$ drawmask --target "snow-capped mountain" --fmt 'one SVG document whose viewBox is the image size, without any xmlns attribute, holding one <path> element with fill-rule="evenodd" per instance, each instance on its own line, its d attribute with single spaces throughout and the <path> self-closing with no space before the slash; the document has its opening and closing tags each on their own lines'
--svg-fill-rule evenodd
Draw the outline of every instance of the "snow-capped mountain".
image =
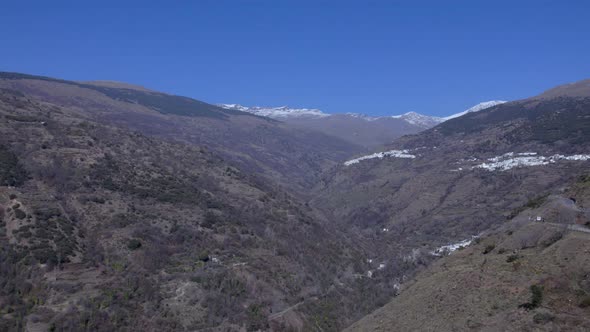
<svg viewBox="0 0 590 332">
<path fill-rule="evenodd" d="M 458 113 L 442 118 L 442 122 L 462 116 L 468 113 L 481 111 L 482 110 L 501 104 L 505 103 L 508 101 L 496 100 L 491 100 L 493 101 L 488 101 L 480 103 L 462 112 Z"/>
<path fill-rule="evenodd" d="M 507 102 L 500 100 L 493 100 L 480 103 L 462 112 L 445 117 L 428 116 L 414 112 L 408 112 L 400 115 L 384 116 L 375 117 L 359 113 L 331 114 L 325 113 L 318 109 L 298 108 L 291 108 L 287 106 L 275 107 L 260 107 L 258 106 L 248 107 L 238 104 L 221 104 L 218 106 L 228 109 L 237 110 L 271 118 L 284 120 L 291 118 L 323 118 L 335 115 L 342 115 L 369 121 L 375 121 L 383 119 L 400 119 L 410 124 L 424 128 L 429 128 L 445 121 L 459 117 L 468 113 L 480 111 Z"/>
<path fill-rule="evenodd" d="M 431 116 L 424 115 L 414 112 L 408 112 L 401 115 L 395 115 L 390 117 L 404 120 L 409 123 L 418 126 L 426 128 L 432 127 L 444 121 L 443 118 Z"/>
<path fill-rule="evenodd" d="M 487 101 L 474 106 L 465 111 L 446 117 L 438 117 L 425 115 L 414 112 L 408 112 L 400 115 L 372 116 L 360 113 L 325 113 L 318 109 L 279 107 L 249 107 L 238 104 L 220 104 L 219 106 L 228 109 L 236 110 L 279 120 L 292 126 L 319 131 L 326 134 L 337 137 L 349 142 L 367 147 L 372 147 L 386 144 L 403 135 L 414 134 L 433 127 L 443 122 L 471 112 L 476 112 L 502 103 L 505 101 Z"/>
<path fill-rule="evenodd" d="M 385 119 L 400 119 L 410 124 L 424 128 L 429 128 L 443 121 L 443 118 L 424 115 L 414 112 L 409 112 L 399 115 L 375 117 L 359 113 L 331 114 L 325 113 L 318 109 L 296 108 L 291 108 L 287 106 L 275 107 L 262 107 L 256 106 L 252 107 L 248 107 L 238 104 L 219 104 L 219 106 L 228 109 L 237 110 L 275 119 L 283 120 L 297 118 L 308 118 L 308 119 L 329 117 L 334 115 L 345 116 L 361 119 L 367 121 L 375 121 Z"/>
<path fill-rule="evenodd" d="M 325 113 L 317 109 L 297 108 L 289 108 L 288 106 L 274 107 L 260 107 L 256 106 L 252 107 L 248 107 L 237 104 L 221 104 L 217 106 L 219 106 L 228 109 L 237 110 L 254 114 L 256 115 L 268 117 L 276 119 L 295 118 L 320 118 L 330 116 L 330 114 Z"/>
<path fill-rule="evenodd" d="M 345 113 L 346 116 L 362 119 L 368 121 L 375 121 L 387 119 L 400 119 L 410 124 L 425 128 L 429 128 L 444 121 L 442 118 L 438 117 L 424 115 L 414 112 L 409 112 L 400 115 L 384 116 L 374 117 L 363 114 L 357 113 Z"/>
</svg>

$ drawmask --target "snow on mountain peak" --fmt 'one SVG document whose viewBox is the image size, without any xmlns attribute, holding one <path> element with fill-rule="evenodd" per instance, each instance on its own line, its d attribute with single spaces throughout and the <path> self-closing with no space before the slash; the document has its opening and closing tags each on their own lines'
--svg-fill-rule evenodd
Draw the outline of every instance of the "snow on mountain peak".
<svg viewBox="0 0 590 332">
<path fill-rule="evenodd" d="M 367 121 L 374 121 L 386 119 L 400 119 L 412 125 L 424 128 L 425 129 L 433 127 L 445 121 L 459 117 L 472 112 L 477 112 L 507 102 L 500 100 L 493 100 L 480 103 L 462 112 L 445 117 L 437 117 L 420 114 L 412 111 L 400 115 L 386 116 L 371 116 L 359 113 L 344 113 L 345 116 L 357 118 Z M 291 108 L 287 106 L 273 107 L 261 107 L 257 106 L 249 107 L 238 104 L 220 104 L 219 106 L 228 109 L 251 113 L 257 115 L 281 120 L 297 118 L 319 119 L 341 114 L 331 114 L 325 113 L 318 109 L 298 108 Z"/>
<path fill-rule="evenodd" d="M 501 104 L 505 103 L 508 101 L 497 100 L 493 100 L 491 101 L 482 102 L 462 112 L 458 113 L 442 118 L 444 122 L 445 121 L 459 117 L 472 112 L 478 112 L 485 109 Z"/>
<path fill-rule="evenodd" d="M 419 126 L 428 128 L 440 123 L 443 122 L 443 119 L 438 117 L 430 116 L 425 115 L 414 112 L 408 112 L 401 115 L 395 115 L 390 117 L 393 118 L 402 119 L 411 124 Z"/>
<path fill-rule="evenodd" d="M 330 116 L 329 114 L 325 113 L 320 110 L 316 109 L 311 109 L 303 108 L 299 109 L 295 108 L 289 108 L 288 106 L 272 107 L 260 107 L 256 106 L 252 107 L 248 107 L 237 104 L 221 104 L 217 105 L 223 108 L 241 111 L 251 113 L 256 115 L 268 117 L 277 119 L 292 118 L 300 118 L 304 117 L 309 118 L 318 118 Z"/>
</svg>

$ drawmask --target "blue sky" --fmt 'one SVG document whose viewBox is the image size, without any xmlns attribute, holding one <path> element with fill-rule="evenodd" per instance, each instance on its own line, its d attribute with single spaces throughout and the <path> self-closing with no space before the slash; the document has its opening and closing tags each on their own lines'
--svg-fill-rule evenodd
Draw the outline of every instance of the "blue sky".
<svg viewBox="0 0 590 332">
<path fill-rule="evenodd" d="M 146 1 L 139 1 L 80 1 L 5 1 L 0 4 L 0 70 L 22 72 L 76 80 L 102 79 L 124 81 L 213 103 L 240 103 L 246 105 L 313 107 L 329 112 L 360 112 L 374 115 L 395 114 L 411 111 L 434 115 L 445 115 L 458 112 L 481 101 L 493 99 L 516 99 L 531 96 L 553 86 L 590 77 L 590 5 L 588 1 L 360 1 L 290 1 L 286 0 L 258 1 Z"/>
</svg>

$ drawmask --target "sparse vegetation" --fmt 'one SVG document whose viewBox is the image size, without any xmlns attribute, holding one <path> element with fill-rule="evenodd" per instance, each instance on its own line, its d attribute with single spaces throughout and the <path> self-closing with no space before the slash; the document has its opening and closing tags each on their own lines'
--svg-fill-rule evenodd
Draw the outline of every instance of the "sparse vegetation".
<svg viewBox="0 0 590 332">
<path fill-rule="evenodd" d="M 518 172 L 490 174 L 474 170 L 456 181 L 447 168 L 448 160 L 425 148 L 424 155 L 433 154 L 433 165 L 420 158 L 421 168 L 399 167 L 401 161 L 383 160 L 389 165 L 341 170 L 335 167 L 350 149 L 346 148 L 335 158 L 322 156 L 322 150 L 302 149 L 301 144 L 265 120 L 242 131 L 250 135 L 225 141 L 235 124 L 229 122 L 218 128 L 189 127 L 192 120 L 169 122 L 161 116 L 157 127 L 150 123 L 150 112 L 226 119 L 233 113 L 180 97 L 129 89 L 109 88 L 43 78 L 43 84 L 60 83 L 65 107 L 54 106 L 61 98 L 37 103 L 36 97 L 0 92 L 0 135 L 0 184 L 3 188 L 0 228 L 0 330 L 22 330 L 27 319 L 37 319 L 54 330 L 129 330 L 139 326 L 147 330 L 266 330 L 275 328 L 268 318 L 274 311 L 297 304 L 287 318 L 302 324 L 304 330 L 340 330 L 388 301 L 400 292 L 400 286 L 436 259 L 425 250 L 432 244 L 453 239 L 462 239 L 502 223 L 507 208 L 520 205 L 523 193 L 544 192 L 544 181 L 530 185 L 531 179 L 547 181 L 540 170 L 531 178 Z M 502 288 L 492 278 L 497 270 L 508 280 L 513 275 L 534 275 L 545 272 L 532 262 L 540 243 L 558 248 L 564 241 L 547 236 L 544 243 L 516 230 L 513 243 L 498 238 L 512 234 L 506 228 L 474 243 L 479 245 L 457 248 L 463 252 L 439 258 L 446 270 L 435 273 L 453 273 L 453 283 L 437 283 L 436 291 L 419 304 L 424 311 L 448 300 L 439 293 L 476 284 Z M 475 140 L 467 152 L 449 157 L 492 154 L 494 147 L 519 138 L 496 135 L 482 143 Z M 494 297 L 483 305 L 495 315 L 516 308 L 518 303 Z M 87 109 L 100 111 L 106 120 L 115 114 L 119 122 L 104 126 L 79 113 Z M 521 305 L 527 309 L 539 308 L 543 300 L 543 288 L 532 285 L 530 302 Z M 412 147 L 431 146 L 442 137 L 438 133 L 434 140 L 422 136 L 404 138 Z M 525 203 L 518 212 L 543 206 L 547 196 L 539 196 Z M 102 93 L 95 101 L 85 95 L 65 96 L 69 85 L 90 94 Z M 514 271 L 504 263 L 504 253 L 526 247 L 521 260 L 517 254 L 506 256 Z M 539 325 L 551 321 L 553 316 L 534 314 L 533 321 Z M 551 178 L 551 185 L 572 174 L 567 169 Z M 529 285 L 508 283 L 504 295 Z M 427 201 L 419 196 L 425 185 L 432 186 Z M 455 259 L 466 259 L 460 267 L 470 273 L 456 270 Z M 316 197 L 315 185 L 331 197 Z M 476 317 L 468 320 L 471 328 L 479 328 Z M 131 101 L 133 112 L 126 113 L 124 103 Z M 477 259 L 478 266 L 470 271 L 467 266 Z M 565 132 L 557 135 L 571 142 Z M 209 147 L 193 147 L 195 141 Z M 512 116 L 501 108 L 497 109 L 507 117 Z M 219 131 L 218 137 L 204 130 Z M 280 321 L 278 330 L 288 330 Z M 387 262 L 383 269 L 375 263 Z M 132 125 L 136 133 L 123 126 Z M 461 284 L 463 275 L 471 277 Z"/>
</svg>

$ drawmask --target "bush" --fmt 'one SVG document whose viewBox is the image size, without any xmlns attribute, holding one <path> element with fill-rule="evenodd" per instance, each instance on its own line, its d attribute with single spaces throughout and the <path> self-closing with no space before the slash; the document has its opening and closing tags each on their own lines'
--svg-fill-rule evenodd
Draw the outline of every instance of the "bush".
<svg viewBox="0 0 590 332">
<path fill-rule="evenodd" d="M 586 295 L 582 300 L 579 305 L 580 308 L 586 308 L 590 307 L 590 295 Z"/>
<path fill-rule="evenodd" d="M 525 205 L 526 208 L 535 209 L 535 208 L 539 208 L 546 200 L 549 195 L 547 194 L 543 195 L 542 195 L 529 200 Z"/>
<path fill-rule="evenodd" d="M 198 260 L 205 262 L 209 261 L 209 252 L 205 250 L 204 250 L 200 252 L 198 256 Z"/>
<path fill-rule="evenodd" d="M 26 217 L 26 213 L 23 211 L 19 209 L 15 209 L 14 212 L 15 212 L 15 216 L 17 219 L 21 219 L 21 220 L 25 218 Z"/>
<path fill-rule="evenodd" d="M 212 229 L 215 224 L 221 221 L 219 217 L 214 212 L 210 211 L 209 211 L 205 213 L 204 220 L 201 226 L 207 228 Z"/>
<path fill-rule="evenodd" d="M 136 239 L 132 239 L 128 241 L 127 248 L 130 250 L 136 250 L 142 247 L 142 243 L 138 240 Z"/>
<path fill-rule="evenodd" d="M 489 245 L 487 245 L 484 250 L 483 253 L 484 255 L 489 253 L 495 249 L 495 245 L 493 244 Z"/>
<path fill-rule="evenodd" d="M 251 304 L 247 309 L 247 316 L 246 331 L 260 331 L 267 330 L 269 326 L 268 325 L 268 320 L 264 312 L 263 306 L 258 304 Z"/>
<path fill-rule="evenodd" d="M 539 307 L 542 302 L 543 298 L 543 287 L 539 285 L 532 285 L 531 287 L 530 285 L 531 296 L 531 300 L 530 302 L 519 305 L 519 308 L 523 308 L 527 310 L 535 309 L 535 308 Z"/>
<path fill-rule="evenodd" d="M 506 262 L 509 263 L 516 261 L 519 257 L 517 254 L 513 254 L 508 256 Z"/>
<path fill-rule="evenodd" d="M 547 312 L 538 312 L 540 313 L 536 313 L 533 317 L 533 321 L 537 324 L 545 324 L 549 322 L 554 320 L 555 318 L 551 313 Z"/>
<path fill-rule="evenodd" d="M 7 186 L 19 186 L 23 184 L 27 179 L 28 175 L 18 160 L 17 156 L 11 152 L 5 147 L 0 145 L 0 185 Z"/>
</svg>

